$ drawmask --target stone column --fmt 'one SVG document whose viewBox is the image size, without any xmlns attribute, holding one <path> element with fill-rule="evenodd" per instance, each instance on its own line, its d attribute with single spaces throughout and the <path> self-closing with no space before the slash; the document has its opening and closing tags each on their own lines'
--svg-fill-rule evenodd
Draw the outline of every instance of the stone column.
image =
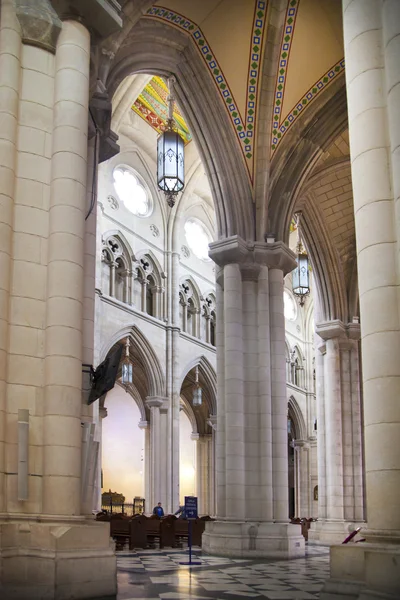
<svg viewBox="0 0 400 600">
<path fill-rule="evenodd" d="M 159 397 L 147 397 L 146 404 L 150 411 L 149 471 L 149 496 L 146 500 L 146 512 L 152 512 L 153 508 L 158 502 L 162 502 L 165 511 L 167 503 L 167 492 L 166 485 L 168 460 L 167 462 L 166 445 L 167 433 L 166 428 L 167 422 L 165 417 L 166 413 L 165 405 L 167 399 Z"/>
<path fill-rule="evenodd" d="M 171 364 L 171 377 L 169 393 L 168 432 L 168 479 L 167 484 L 169 507 L 169 512 L 175 512 L 179 504 L 180 495 L 179 490 L 179 453 L 180 419 L 181 368 L 179 351 L 180 337 L 179 308 L 179 254 L 173 251 L 172 256 L 171 307 L 171 347 L 170 345 L 171 354 L 170 358 Z"/>
<path fill-rule="evenodd" d="M 82 344 L 84 233 L 87 157 L 87 126 L 90 52 L 90 34 L 83 25 L 75 21 L 65 21 L 61 32 L 57 49 L 55 73 L 54 125 L 53 136 L 51 190 L 49 220 L 47 299 L 47 314 L 45 359 L 44 458 L 43 501 L 44 513 L 55 514 L 76 515 L 80 513 L 79 502 L 81 427 Z"/>
<path fill-rule="evenodd" d="M 271 358 L 271 402 L 272 424 L 272 473 L 273 495 L 273 517 L 275 522 L 288 522 L 288 481 L 287 434 L 287 414 L 286 375 L 285 330 L 284 305 L 283 297 L 284 277 L 282 270 L 278 269 L 270 269 L 269 275 L 270 303 Z"/>
<path fill-rule="evenodd" d="M 109 530 L 102 523 L 88 522 L 80 515 L 82 374 L 83 237 L 85 208 L 90 36 L 83 24 L 67 21 L 63 26 L 49 0 L 36 0 L 32 3 L 16 2 L 1 2 L 1 27 L 7 27 L 8 49 L 16 51 L 16 35 L 22 39 L 21 58 L 16 54 L 11 62 L 18 67 L 19 104 L 18 109 L 18 153 L 13 215 L 12 284 L 9 294 L 10 313 L 13 317 L 8 331 L 7 448 L 8 471 L 6 511 L 14 517 L 0 522 L 0 545 L 2 588 L 0 595 L 8 598 L 75 596 L 84 586 L 86 597 L 111 596 L 116 595 L 116 560 L 109 543 Z M 20 407 L 29 410 L 29 466 L 28 499 L 19 502 L 16 493 L 16 473 L 17 439 L 16 414 Z M 2 137 L 10 131 L 8 120 L 13 117 L 11 108 L 16 95 L 11 83 L 16 74 L 11 65 L 0 65 L 0 97 L 2 93 L 1 78 L 6 74 L 10 79 L 5 99 L 9 101 L 9 118 L 3 118 Z M 11 189 L 0 155 L 2 193 L 11 198 Z M 8 219 L 1 196 L 0 219 Z M 2 232 L 0 247 L 6 241 L 6 233 Z M 0 264 L 0 280 L 6 274 Z M 18 33 L 14 27 L 17 16 L 19 23 Z M 2 30 L 0 38 L 0 49 L 4 38 Z"/>
<path fill-rule="evenodd" d="M 293 253 L 281 243 L 266 244 L 262 243 L 249 244 L 235 236 L 211 245 L 210 255 L 220 268 L 217 278 L 217 351 L 218 416 L 217 443 L 217 520 L 207 524 L 203 539 L 203 548 L 206 552 L 232 556 L 270 556 L 291 557 L 304 555 L 304 543 L 299 526 L 288 524 L 288 483 L 285 364 L 283 301 L 283 275 L 296 265 Z M 285 441 L 282 445 L 283 431 Z"/>
<path fill-rule="evenodd" d="M 400 484 L 400 346 L 399 279 L 400 268 L 399 253 L 400 232 L 399 227 L 400 169 L 398 157 L 400 138 L 399 105 L 400 74 L 399 70 L 400 4 L 395 0 L 380 2 L 373 0 L 343 0 L 343 15 L 350 145 L 357 248 L 362 342 L 362 358 L 366 491 L 366 501 L 368 528 L 364 533 L 369 547 L 358 544 L 353 548 L 333 548 L 331 554 L 331 577 L 321 597 L 331 597 L 337 586 L 336 580 L 340 580 L 342 590 L 352 590 L 357 583 L 357 594 L 362 586 L 367 590 L 364 597 L 382 592 L 397 599 L 400 586 L 399 564 L 400 560 L 400 514 L 398 503 Z"/>
<path fill-rule="evenodd" d="M 341 543 L 352 529 L 363 524 L 362 472 L 361 453 L 362 452 L 359 387 L 358 370 L 351 370 L 351 360 L 356 359 L 357 339 L 359 335 L 359 324 L 349 324 L 346 328 L 341 321 L 333 321 L 316 325 L 316 332 L 325 342 L 319 349 L 323 358 L 323 383 L 324 387 L 322 396 L 323 410 L 318 417 L 318 459 L 324 470 L 324 479 L 319 484 L 319 497 L 318 522 L 313 523 L 309 535 L 309 542 L 330 543 Z M 318 397 L 320 390 L 317 390 L 317 402 L 320 407 L 321 401 Z"/>
<path fill-rule="evenodd" d="M 139 421 L 139 428 L 144 431 L 144 452 L 143 461 L 144 487 L 145 509 L 145 513 L 149 513 L 154 507 L 150 507 L 150 463 L 151 459 L 150 444 L 150 425 L 148 421 Z"/>
<path fill-rule="evenodd" d="M 210 472 L 211 470 L 210 441 L 212 437 L 210 434 L 198 434 L 196 441 L 196 492 L 198 499 L 198 511 L 200 515 L 210 515 Z"/>
<path fill-rule="evenodd" d="M 295 447 L 296 466 L 297 488 L 296 486 L 297 495 L 296 502 L 297 512 L 296 516 L 303 518 L 303 517 L 307 518 L 311 517 L 309 506 L 309 499 L 312 492 L 310 488 L 309 444 L 303 440 L 295 440 Z"/>
<path fill-rule="evenodd" d="M 13 218 L 17 153 L 18 112 L 20 88 L 21 50 L 21 33 L 12 0 L 5 0 L 1 3 L 0 40 L 0 117 L 2 125 L 0 132 L 0 178 L 2 182 L 0 196 L 0 512 L 6 512 L 5 481 L 6 390 L 8 335 L 10 278 L 11 272 L 12 240 Z"/>
</svg>

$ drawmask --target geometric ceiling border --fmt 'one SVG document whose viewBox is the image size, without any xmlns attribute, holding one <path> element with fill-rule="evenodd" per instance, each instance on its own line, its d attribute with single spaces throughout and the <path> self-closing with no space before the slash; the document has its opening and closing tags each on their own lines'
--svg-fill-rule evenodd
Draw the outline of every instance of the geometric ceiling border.
<svg viewBox="0 0 400 600">
<path fill-rule="evenodd" d="M 281 112 L 283 104 L 284 92 L 287 79 L 287 71 L 295 24 L 298 10 L 299 0 L 291 0 L 288 4 L 285 20 L 285 24 L 283 29 L 280 49 L 278 69 L 276 78 L 274 99 L 273 116 L 273 131 L 277 130 L 281 122 Z M 277 136 L 277 131 L 273 136 L 273 138 Z M 276 142 L 272 142 L 276 147 Z M 275 150 L 274 146 L 271 150 Z"/>
<path fill-rule="evenodd" d="M 179 13 L 163 7 L 150 7 L 143 17 L 151 17 L 168 23 L 183 31 L 190 36 L 203 59 L 223 100 L 240 145 L 251 182 L 253 182 L 254 156 L 254 140 L 255 136 L 258 93 L 258 85 L 260 77 L 260 68 L 264 44 L 266 17 L 267 0 L 256 0 L 251 39 L 247 84 L 245 121 L 242 116 L 222 70 L 207 40 L 199 26 Z"/>
<path fill-rule="evenodd" d="M 321 90 L 326 88 L 336 76 L 343 72 L 344 68 L 344 58 L 334 65 L 316 82 L 311 87 L 284 118 L 282 118 L 282 109 L 287 78 L 287 71 L 295 26 L 300 0 L 290 0 L 288 4 L 282 36 L 279 59 L 278 69 L 275 86 L 272 129 L 270 153 L 271 158 L 284 136 L 296 120 L 299 115 L 303 110 L 318 94 Z"/>
<path fill-rule="evenodd" d="M 284 136 L 303 111 L 315 98 L 320 92 L 328 87 L 333 80 L 345 70 L 345 61 L 343 57 L 325 73 L 320 79 L 315 82 L 278 125 L 274 122 L 274 128 L 272 132 L 271 147 L 271 156 L 273 155 L 282 140 Z"/>
</svg>

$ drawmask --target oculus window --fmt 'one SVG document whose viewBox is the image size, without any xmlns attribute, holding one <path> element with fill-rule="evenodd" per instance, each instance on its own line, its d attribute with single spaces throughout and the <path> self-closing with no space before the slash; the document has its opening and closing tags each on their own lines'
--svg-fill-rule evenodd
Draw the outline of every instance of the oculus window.
<svg viewBox="0 0 400 600">
<path fill-rule="evenodd" d="M 295 321 L 297 316 L 297 308 L 295 300 L 293 298 L 287 290 L 284 290 L 284 315 L 286 319 L 291 321 Z"/>
<path fill-rule="evenodd" d="M 151 214 L 152 206 L 149 193 L 140 180 L 136 173 L 131 169 L 124 166 L 119 166 L 114 169 L 113 173 L 114 187 L 120 199 L 128 210 L 138 217 L 146 217 Z"/>
<path fill-rule="evenodd" d="M 208 257 L 209 244 L 211 241 L 211 237 L 200 221 L 193 219 L 188 219 L 185 224 L 184 227 L 187 243 L 190 249 L 196 257 L 204 261 L 208 261 L 212 260 Z"/>
</svg>

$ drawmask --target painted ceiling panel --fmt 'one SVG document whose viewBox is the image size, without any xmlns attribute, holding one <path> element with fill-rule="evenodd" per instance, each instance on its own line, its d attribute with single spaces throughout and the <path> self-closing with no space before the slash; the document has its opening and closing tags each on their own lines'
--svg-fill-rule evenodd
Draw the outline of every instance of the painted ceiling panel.
<svg viewBox="0 0 400 600">
<path fill-rule="evenodd" d="M 232 94 L 240 113 L 244 117 L 246 109 L 247 84 L 250 53 L 252 45 L 252 29 L 256 0 L 161 0 L 154 5 L 161 6 L 177 12 L 196 23 L 201 29 L 225 76 Z"/>
<path fill-rule="evenodd" d="M 149 83 L 144 88 L 132 106 L 132 109 L 155 129 L 159 133 L 165 130 L 167 125 L 168 113 L 167 99 L 168 95 L 168 89 L 162 78 L 158 77 L 153 77 Z M 189 143 L 192 139 L 187 125 L 176 103 L 174 105 L 173 119 L 176 129 L 184 140 L 185 144 Z"/>
<path fill-rule="evenodd" d="M 304 95 L 319 79 L 325 73 L 344 57 L 342 22 L 342 9 L 340 0 L 299 0 L 288 64 L 282 109 L 282 118 L 284 118 Z"/>
</svg>

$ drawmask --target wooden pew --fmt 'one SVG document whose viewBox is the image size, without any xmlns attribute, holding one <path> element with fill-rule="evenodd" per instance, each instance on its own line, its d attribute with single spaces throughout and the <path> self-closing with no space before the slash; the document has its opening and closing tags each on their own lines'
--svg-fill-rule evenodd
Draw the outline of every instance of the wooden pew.
<svg viewBox="0 0 400 600">
<path fill-rule="evenodd" d="M 130 520 L 129 525 L 129 549 L 131 550 L 135 548 L 148 548 L 147 529 L 146 524 L 147 518 L 143 515 L 139 516 L 135 516 Z"/>
<path fill-rule="evenodd" d="M 161 518 L 160 527 L 160 549 L 166 547 L 176 547 L 177 543 L 176 544 L 175 524 L 178 519 L 173 515 L 169 515 L 162 519 Z"/>
<path fill-rule="evenodd" d="M 130 538 L 130 518 L 125 515 L 120 513 L 110 516 L 110 536 L 115 539 L 117 543 L 123 543 Z"/>
</svg>

